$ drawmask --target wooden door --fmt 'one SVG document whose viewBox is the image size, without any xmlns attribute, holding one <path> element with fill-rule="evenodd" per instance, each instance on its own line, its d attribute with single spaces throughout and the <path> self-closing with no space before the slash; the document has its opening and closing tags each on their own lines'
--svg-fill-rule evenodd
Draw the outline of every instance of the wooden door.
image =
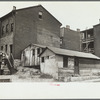
<svg viewBox="0 0 100 100">
<path fill-rule="evenodd" d="M 74 63 L 74 74 L 79 74 L 79 60 L 76 56 L 75 58 Z"/>
</svg>

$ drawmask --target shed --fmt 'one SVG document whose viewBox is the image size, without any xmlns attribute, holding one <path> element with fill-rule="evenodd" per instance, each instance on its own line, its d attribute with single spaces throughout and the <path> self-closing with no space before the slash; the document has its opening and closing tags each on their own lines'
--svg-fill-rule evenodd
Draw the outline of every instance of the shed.
<svg viewBox="0 0 100 100">
<path fill-rule="evenodd" d="M 83 74 L 81 72 L 85 73 L 84 71 L 80 71 L 85 69 L 88 70 L 94 69 L 98 68 L 95 66 L 99 64 L 100 66 L 100 58 L 90 53 L 86 53 L 75 51 L 63 49 L 52 47 L 46 47 L 46 49 L 39 55 L 41 58 L 40 68 L 42 73 L 49 74 L 53 76 L 54 78 L 58 79 L 59 76 L 62 75 L 65 77 L 65 76 L 74 75 L 79 75 Z M 85 64 L 86 66 L 86 67 L 84 66 Z M 84 68 L 82 67 L 83 65 L 84 67 Z M 100 67 L 98 67 L 99 68 L 100 70 Z"/>
<path fill-rule="evenodd" d="M 42 45 L 36 44 L 32 44 L 28 45 L 22 52 L 21 57 L 22 66 L 29 66 L 39 68 L 40 64 L 40 57 L 38 56 L 44 49 L 45 48 L 47 47 Z"/>
</svg>

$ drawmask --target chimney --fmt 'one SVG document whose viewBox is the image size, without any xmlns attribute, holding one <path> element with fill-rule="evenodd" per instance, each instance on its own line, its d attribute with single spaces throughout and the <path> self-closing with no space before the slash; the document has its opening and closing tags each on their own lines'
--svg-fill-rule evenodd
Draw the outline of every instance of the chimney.
<svg viewBox="0 0 100 100">
<path fill-rule="evenodd" d="M 67 27 L 65 28 L 70 29 L 70 26 L 68 25 L 65 26 Z"/>
<path fill-rule="evenodd" d="M 16 6 L 13 6 L 13 11 L 15 11 L 16 10 Z"/>
<path fill-rule="evenodd" d="M 80 32 L 80 29 L 77 29 L 77 32 Z"/>
</svg>

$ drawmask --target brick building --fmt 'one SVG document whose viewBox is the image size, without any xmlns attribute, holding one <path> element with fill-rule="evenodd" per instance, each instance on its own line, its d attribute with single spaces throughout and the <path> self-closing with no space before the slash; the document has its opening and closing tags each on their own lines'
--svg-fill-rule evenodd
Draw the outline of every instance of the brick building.
<svg viewBox="0 0 100 100">
<path fill-rule="evenodd" d="M 81 42 L 82 46 L 81 44 L 81 51 L 85 52 L 89 52 L 95 54 L 95 55 L 100 57 L 100 24 L 96 24 L 98 25 L 94 25 L 93 28 L 85 30 L 81 32 L 82 37 Z"/>
<path fill-rule="evenodd" d="M 60 29 L 61 23 L 45 9 L 43 6 L 39 5 L 37 6 L 36 6 L 20 9 L 16 9 L 16 7 L 13 7 L 13 10 L 11 12 L 0 18 L 0 50 L 3 51 L 8 52 L 6 53 L 10 55 L 12 53 L 15 59 L 19 59 L 21 55 L 21 51 L 27 46 L 32 43 L 40 44 L 45 45 L 57 47 L 60 47 Z"/>
<path fill-rule="evenodd" d="M 81 40 L 82 44 L 81 49 L 81 51 L 86 52 L 93 53 L 94 55 L 94 32 L 93 28 L 89 29 L 88 29 L 81 32 L 81 37 L 82 35 Z"/>
<path fill-rule="evenodd" d="M 70 26 L 66 25 L 66 27 L 62 27 L 60 30 L 61 40 L 61 48 L 66 49 L 78 51 L 80 51 L 80 46 L 81 48 L 80 41 L 80 29 L 77 29 L 77 31 L 75 31 L 71 29 L 70 30 Z"/>
</svg>

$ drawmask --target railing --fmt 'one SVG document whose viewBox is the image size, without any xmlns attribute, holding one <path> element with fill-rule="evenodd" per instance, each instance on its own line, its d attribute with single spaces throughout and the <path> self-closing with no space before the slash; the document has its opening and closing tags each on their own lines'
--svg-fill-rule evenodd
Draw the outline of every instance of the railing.
<svg viewBox="0 0 100 100">
<path fill-rule="evenodd" d="M 94 48 L 89 48 L 89 50 L 87 50 L 91 53 L 94 53 Z"/>
<path fill-rule="evenodd" d="M 89 48 L 87 49 L 83 49 L 83 52 L 94 53 L 94 48 Z"/>
<path fill-rule="evenodd" d="M 82 39 L 82 42 L 90 41 L 94 41 L 94 36 L 93 36 L 86 38 Z"/>
</svg>

